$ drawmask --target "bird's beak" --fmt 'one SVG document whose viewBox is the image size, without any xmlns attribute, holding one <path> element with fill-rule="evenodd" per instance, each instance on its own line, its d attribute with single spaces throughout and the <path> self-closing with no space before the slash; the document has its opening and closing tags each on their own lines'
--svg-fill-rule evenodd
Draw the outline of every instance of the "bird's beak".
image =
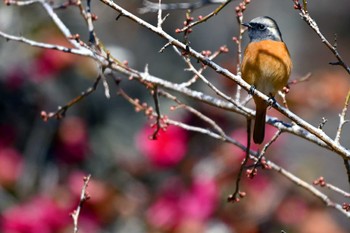
<svg viewBox="0 0 350 233">
<path fill-rule="evenodd" d="M 242 23 L 242 25 L 248 28 L 251 28 L 252 26 L 251 27 L 250 23 Z"/>
</svg>

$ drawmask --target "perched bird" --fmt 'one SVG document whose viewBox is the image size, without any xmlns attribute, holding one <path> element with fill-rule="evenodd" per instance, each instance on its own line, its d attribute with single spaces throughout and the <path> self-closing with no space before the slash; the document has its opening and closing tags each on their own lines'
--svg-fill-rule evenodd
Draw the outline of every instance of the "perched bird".
<svg viewBox="0 0 350 233">
<path fill-rule="evenodd" d="M 265 16 L 255 18 L 248 23 L 243 23 L 243 25 L 247 27 L 250 41 L 245 50 L 241 70 L 243 79 L 252 86 L 252 91 L 256 89 L 272 98 L 273 98 L 279 90 L 286 86 L 292 69 L 292 63 L 289 52 L 285 43 L 283 42 L 281 33 L 277 24 L 272 18 Z M 269 104 L 257 96 L 253 96 L 256 107 L 256 112 L 253 136 L 253 139 L 256 144 L 260 144 L 263 142 L 265 133 L 265 125 L 266 111 Z"/>
</svg>

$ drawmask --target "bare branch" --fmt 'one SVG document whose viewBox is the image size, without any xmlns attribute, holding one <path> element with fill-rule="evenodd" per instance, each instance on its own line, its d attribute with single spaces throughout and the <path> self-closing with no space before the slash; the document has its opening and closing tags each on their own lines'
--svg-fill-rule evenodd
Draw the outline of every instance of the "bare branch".
<svg viewBox="0 0 350 233">
<path fill-rule="evenodd" d="M 165 80 L 143 73 L 121 65 L 122 64 L 113 58 L 109 58 L 109 53 L 105 59 L 89 50 L 82 51 L 78 49 L 72 49 L 61 46 L 41 43 L 27 39 L 19 37 L 12 36 L 4 33 L 0 31 L 0 36 L 22 42 L 33 46 L 50 49 L 56 49 L 60 51 L 73 53 L 78 55 L 91 57 L 98 61 L 105 64 L 115 70 L 137 79 L 141 79 L 161 86 L 168 89 L 173 90 L 188 96 L 192 98 L 216 107 L 239 113 L 240 114 L 251 117 L 255 114 L 251 109 L 243 107 L 243 111 L 237 108 L 231 103 L 221 100 L 215 98 L 211 96 L 205 94 L 188 88 L 181 85 L 175 84 Z M 268 123 L 273 125 L 284 131 L 297 135 L 325 148 L 330 149 L 325 143 L 321 141 L 313 134 L 306 131 L 297 125 L 291 126 L 283 123 L 275 118 L 268 117 Z"/>
<path fill-rule="evenodd" d="M 144 85 L 146 84 L 171 90 L 204 103 L 237 113 L 245 117 L 249 120 L 253 117 L 254 111 L 246 107 L 220 91 L 201 74 L 201 69 L 197 70 L 190 62 L 190 57 L 194 58 L 205 67 L 210 67 L 216 72 L 233 81 L 239 86 L 248 91 L 252 87 L 244 81 L 239 75 L 234 75 L 226 69 L 213 62 L 211 58 L 200 53 L 193 49 L 187 44 L 182 43 L 162 30 L 161 24 L 164 20 L 161 16 L 162 3 L 157 4 L 159 12 L 158 26 L 154 26 L 132 14 L 110 0 L 99 0 L 118 12 L 119 16 L 124 16 L 144 27 L 164 39 L 166 44 L 163 48 L 172 45 L 186 58 L 191 71 L 202 80 L 218 94 L 222 99 L 216 98 L 198 91 L 191 89 L 186 86 L 164 80 L 149 74 L 147 70 L 140 72 L 120 63 L 105 50 L 100 51 L 93 48 L 91 44 L 86 44 L 71 35 L 70 31 L 57 16 L 49 2 L 43 0 L 27 1 L 20 1 L 6 0 L 7 4 L 20 5 L 39 3 L 42 5 L 54 22 L 74 48 L 68 48 L 61 46 L 42 43 L 0 32 L 0 36 L 10 40 L 14 40 L 38 47 L 57 50 L 64 52 L 92 58 L 101 66 L 103 70 L 107 68 L 124 74 L 131 78 L 136 80 Z M 336 139 L 332 139 L 321 130 L 305 121 L 287 109 L 282 107 L 277 103 L 272 106 L 293 121 L 292 125 L 281 121 L 276 118 L 268 117 L 268 123 L 273 125 L 280 130 L 273 139 L 278 137 L 283 132 L 289 132 L 319 145 L 340 155 L 346 163 L 350 158 L 350 151 L 340 144 L 341 129 L 337 132 Z M 213 120 L 188 106 L 186 109 L 190 111 L 212 126 L 213 130 L 190 125 L 164 118 L 164 123 L 176 125 L 185 129 L 204 134 L 222 141 L 232 143 L 246 152 L 246 159 L 251 158 L 259 161 L 258 153 L 249 149 L 249 142 L 247 147 L 231 138 L 227 136 L 224 132 Z M 304 181 L 270 161 L 266 162 L 270 167 L 296 184 L 306 189 L 322 200 L 326 204 L 340 211 L 348 217 L 350 216 L 339 204 L 335 204 L 325 195 Z M 65 107 L 52 114 L 61 115 L 67 110 L 61 110 L 71 106 L 90 93 L 96 88 L 99 79 L 104 79 L 103 72 L 96 80 L 94 86 L 70 102 Z M 187 30 L 199 23 L 203 22 L 216 14 L 231 1 L 224 1 L 221 6 L 210 14 L 203 18 L 186 26 L 184 30 Z M 85 12 L 80 4 L 82 14 L 88 20 L 89 32 L 93 31 L 92 18 L 90 6 L 91 1 L 87 0 L 88 7 Z M 124 97 L 135 106 L 142 108 L 141 110 L 147 112 L 150 107 L 141 105 L 126 95 Z M 269 97 L 256 90 L 254 94 L 268 102 Z M 160 116 L 160 112 L 148 111 L 149 117 Z M 304 0 L 304 8 L 298 9 L 309 15 L 306 7 L 307 2 Z M 336 45 L 332 45 L 336 52 L 336 56 L 339 62 L 343 60 L 337 54 Z M 270 143 L 266 144 L 266 149 L 274 141 L 272 139 Z M 343 128 L 344 123 L 340 123 L 338 128 Z M 349 67 L 343 63 L 344 69 Z M 312 24 L 318 29 L 316 23 Z M 105 86 L 105 90 L 108 90 L 108 86 Z M 314 22 L 310 20 L 310 25 Z M 157 95 L 160 92 L 156 90 Z M 346 122 L 344 113 L 344 121 Z"/>
<path fill-rule="evenodd" d="M 70 48 L 58 45 L 51 44 L 39 42 L 32 40 L 19 36 L 14 36 L 0 31 L 0 36 L 6 39 L 7 40 L 11 40 L 21 42 L 29 45 L 35 47 L 40 47 L 38 48 L 57 50 L 63 52 L 68 53 L 95 58 L 95 55 L 90 50 L 86 49 L 82 49 Z"/>
<path fill-rule="evenodd" d="M 161 0 L 159 0 L 158 9 L 158 14 L 157 27 L 161 29 L 162 27 L 162 25 L 167 17 L 170 15 L 168 13 L 163 19 L 162 17 L 162 13 Z"/>
<path fill-rule="evenodd" d="M 208 4 L 220 4 L 225 2 L 225 0 L 199 0 L 199 1 L 192 3 L 182 2 L 184 3 L 164 3 L 160 5 L 161 10 L 184 10 L 200 8 L 201 7 Z M 144 14 L 144 13 L 153 12 L 157 12 L 159 8 L 159 5 L 159 4 L 146 0 L 144 0 L 143 3 L 144 7 L 140 9 L 139 8 L 139 13 Z"/>
<path fill-rule="evenodd" d="M 278 130 L 268 143 L 265 144 L 258 157 L 255 163 L 254 164 L 253 170 L 255 170 L 263 157 L 265 154 L 267 150 L 277 139 L 281 134 L 283 132 L 280 130 Z"/>
<path fill-rule="evenodd" d="M 44 121 L 48 121 L 48 119 L 53 118 L 60 119 L 64 117 L 67 110 L 74 105 L 79 102 L 86 97 L 95 91 L 99 82 L 101 79 L 102 75 L 99 75 L 96 79 L 92 87 L 90 87 L 72 100 L 67 103 L 66 105 L 58 107 L 57 111 L 48 113 L 44 111 L 41 112 L 41 116 Z"/>
<path fill-rule="evenodd" d="M 212 60 L 219 56 L 220 54 L 228 52 L 228 48 L 225 46 L 221 46 L 219 50 L 216 51 L 212 54 L 207 57 L 211 60 Z M 185 82 L 180 84 L 181 85 L 185 87 L 188 87 L 195 83 L 199 78 L 197 75 L 194 75 L 191 79 Z M 208 67 L 204 65 L 198 71 L 198 73 L 202 74 L 202 72 Z M 176 52 L 180 55 L 181 55 L 176 47 L 173 46 Z"/>
<path fill-rule="evenodd" d="M 228 196 L 227 200 L 230 202 L 237 202 L 240 200 L 238 196 L 242 197 L 241 198 L 245 196 L 245 193 L 240 191 L 240 183 L 242 176 L 244 170 L 249 158 L 250 158 L 250 153 L 251 135 L 251 119 L 247 118 L 247 146 L 245 152 L 245 157 L 242 162 L 236 179 L 235 191 L 233 193 Z"/>
<path fill-rule="evenodd" d="M 107 99 L 111 98 L 110 97 L 110 92 L 108 83 L 106 79 L 106 77 L 104 73 L 104 70 L 106 70 L 102 67 L 100 67 L 99 70 L 100 74 L 98 75 L 101 77 L 105 92 L 104 92 Z"/>
<path fill-rule="evenodd" d="M 251 86 L 247 83 L 239 76 L 233 74 L 226 69 L 223 68 L 196 51 L 187 45 L 184 44 L 174 38 L 167 33 L 139 18 L 118 5 L 110 0 L 99 0 L 109 6 L 124 16 L 128 18 L 142 26 L 147 28 L 166 40 L 173 45 L 200 61 L 205 65 L 207 65 L 213 69 L 219 74 L 230 79 L 235 82 L 247 91 L 251 90 Z M 309 132 L 317 137 L 324 142 L 335 152 L 343 158 L 349 160 L 350 158 L 350 151 L 342 146 L 337 144 L 327 135 L 322 131 L 313 126 L 289 110 L 284 108 L 277 103 L 273 103 L 274 108 Z M 269 102 L 269 97 L 260 92 L 256 90 L 254 94 L 262 99 L 267 102 Z"/>
<path fill-rule="evenodd" d="M 346 192 L 335 186 L 325 181 L 324 177 L 320 176 L 322 177 L 320 177 L 314 181 L 313 182 L 314 185 L 319 185 L 321 187 L 326 187 L 331 190 L 347 198 L 349 198 L 350 197 L 350 193 Z"/>
<path fill-rule="evenodd" d="M 237 74 L 240 75 L 241 75 L 242 52 L 242 43 L 243 35 L 246 30 L 246 28 L 242 25 L 243 21 L 243 13 L 246 9 L 246 6 L 251 2 L 249 1 L 244 0 L 235 8 L 236 12 L 236 18 L 238 25 L 239 30 L 238 37 L 233 37 L 233 41 L 236 43 L 237 47 L 237 66 L 236 64 Z M 236 101 L 239 102 L 240 100 L 241 90 L 241 86 L 237 85 L 236 96 Z"/>
<path fill-rule="evenodd" d="M 180 108 L 178 107 L 184 108 L 195 115 L 201 119 L 205 122 L 212 126 L 222 137 L 227 137 L 227 136 L 221 127 L 214 121 L 197 110 L 192 107 L 185 104 L 184 104 L 180 101 L 174 96 L 168 93 L 163 91 L 159 91 L 159 95 L 160 94 L 172 100 L 178 104 L 180 104 L 175 108 Z"/>
<path fill-rule="evenodd" d="M 77 207 L 73 212 L 71 215 L 71 216 L 73 220 L 74 229 L 74 233 L 78 233 L 78 221 L 81 210 L 84 204 L 90 197 L 88 193 L 87 194 L 87 189 L 89 181 L 90 181 L 91 175 L 86 176 L 88 177 L 84 177 L 84 184 L 82 189 L 79 203 Z"/>
<path fill-rule="evenodd" d="M 297 185 L 307 190 L 322 201 L 322 202 L 326 204 L 326 206 L 331 207 L 337 210 L 347 217 L 348 218 L 350 218 L 350 213 L 343 209 L 341 205 L 333 202 L 330 199 L 327 195 L 323 193 L 308 183 L 301 179 L 296 176 L 290 172 L 278 166 L 270 161 L 267 161 L 267 164 L 274 170 L 287 178 Z"/>
<path fill-rule="evenodd" d="M 293 0 L 295 9 L 299 10 L 301 18 L 309 25 L 320 38 L 323 44 L 325 44 L 328 49 L 333 53 L 337 60 L 337 62 L 332 62 L 329 64 L 334 65 L 339 65 L 343 67 L 349 75 L 350 73 L 350 68 L 344 61 L 337 49 L 336 45 L 332 45 L 326 38 L 320 30 L 316 22 L 310 15 L 307 8 L 307 1 L 303 0 L 303 7 L 300 5 L 299 0 Z"/>
<path fill-rule="evenodd" d="M 10 5 L 25 6 L 33 4 L 40 2 L 42 2 L 42 0 L 28 0 L 24 1 L 12 0 L 6 0 L 4 2 L 6 5 Z"/>
<path fill-rule="evenodd" d="M 228 5 L 232 0 L 227 0 L 224 2 L 217 8 L 212 12 L 198 20 L 199 21 L 195 21 L 187 25 L 181 29 L 180 28 L 179 32 L 183 32 L 189 30 L 191 28 L 192 28 L 197 25 L 207 21 L 208 20 L 219 13 L 222 9 Z"/>
<path fill-rule="evenodd" d="M 239 103 L 235 102 L 232 98 L 222 92 L 210 82 L 199 72 L 194 67 L 190 61 L 190 59 L 186 58 L 184 59 L 189 67 L 189 71 L 193 72 L 196 76 L 197 76 L 207 85 L 219 96 L 235 105 L 238 109 L 243 110 Z"/>
<path fill-rule="evenodd" d="M 151 137 L 152 140 L 156 140 L 159 132 L 162 127 L 161 126 L 161 116 L 159 103 L 158 96 L 158 87 L 157 85 L 153 87 L 152 94 L 155 106 L 156 113 L 156 128 L 152 136 Z"/>
<path fill-rule="evenodd" d="M 350 91 L 349 91 L 346 98 L 345 102 L 344 107 L 341 114 L 339 114 L 339 118 L 340 118 L 339 124 L 335 138 L 335 143 L 340 143 L 341 133 L 343 128 L 345 124 L 349 122 L 350 121 L 345 119 L 346 113 L 348 109 L 348 107 L 350 100 Z"/>
</svg>

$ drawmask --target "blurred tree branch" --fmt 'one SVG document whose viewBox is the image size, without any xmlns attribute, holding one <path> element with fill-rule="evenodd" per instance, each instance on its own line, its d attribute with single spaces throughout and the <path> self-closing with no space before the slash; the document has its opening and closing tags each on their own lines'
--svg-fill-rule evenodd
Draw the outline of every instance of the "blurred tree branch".
<svg viewBox="0 0 350 233">
<path fill-rule="evenodd" d="M 183 10 L 194 9 L 202 7 L 206 5 L 213 4 L 221 4 L 225 2 L 227 0 L 200 0 L 196 2 L 190 3 L 185 2 L 181 3 L 165 3 L 161 4 L 159 9 L 159 4 L 157 3 L 151 2 L 153 1 L 144 0 L 143 3 L 144 7 L 139 10 L 140 13 L 156 12 L 160 9 L 165 10 Z"/>
<path fill-rule="evenodd" d="M 87 189 L 91 176 L 92 175 L 89 175 L 83 178 L 84 182 L 81 192 L 79 203 L 77 207 L 73 212 L 71 215 L 72 219 L 73 219 L 74 231 L 72 232 L 77 233 L 78 233 L 79 227 L 78 225 L 79 217 L 81 210 L 85 202 L 90 199 L 90 197 L 87 191 Z"/>
</svg>

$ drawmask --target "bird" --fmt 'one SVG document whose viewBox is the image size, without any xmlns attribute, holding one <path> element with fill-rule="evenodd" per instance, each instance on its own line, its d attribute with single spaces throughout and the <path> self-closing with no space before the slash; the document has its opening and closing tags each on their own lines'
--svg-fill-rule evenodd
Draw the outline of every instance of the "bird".
<svg viewBox="0 0 350 233">
<path fill-rule="evenodd" d="M 261 16 L 251 20 L 249 23 L 242 23 L 243 26 L 247 27 L 250 41 L 245 50 L 242 61 L 241 70 L 242 78 L 252 87 L 250 92 L 257 90 L 269 96 L 273 102 L 275 101 L 274 96 L 287 85 L 292 69 L 292 63 L 289 51 L 282 38 L 282 35 L 275 20 L 267 16 Z M 260 144 L 264 141 L 265 131 L 266 112 L 269 104 L 255 95 L 252 96 L 255 103 L 256 109 L 253 136 L 253 143 Z"/>
</svg>

